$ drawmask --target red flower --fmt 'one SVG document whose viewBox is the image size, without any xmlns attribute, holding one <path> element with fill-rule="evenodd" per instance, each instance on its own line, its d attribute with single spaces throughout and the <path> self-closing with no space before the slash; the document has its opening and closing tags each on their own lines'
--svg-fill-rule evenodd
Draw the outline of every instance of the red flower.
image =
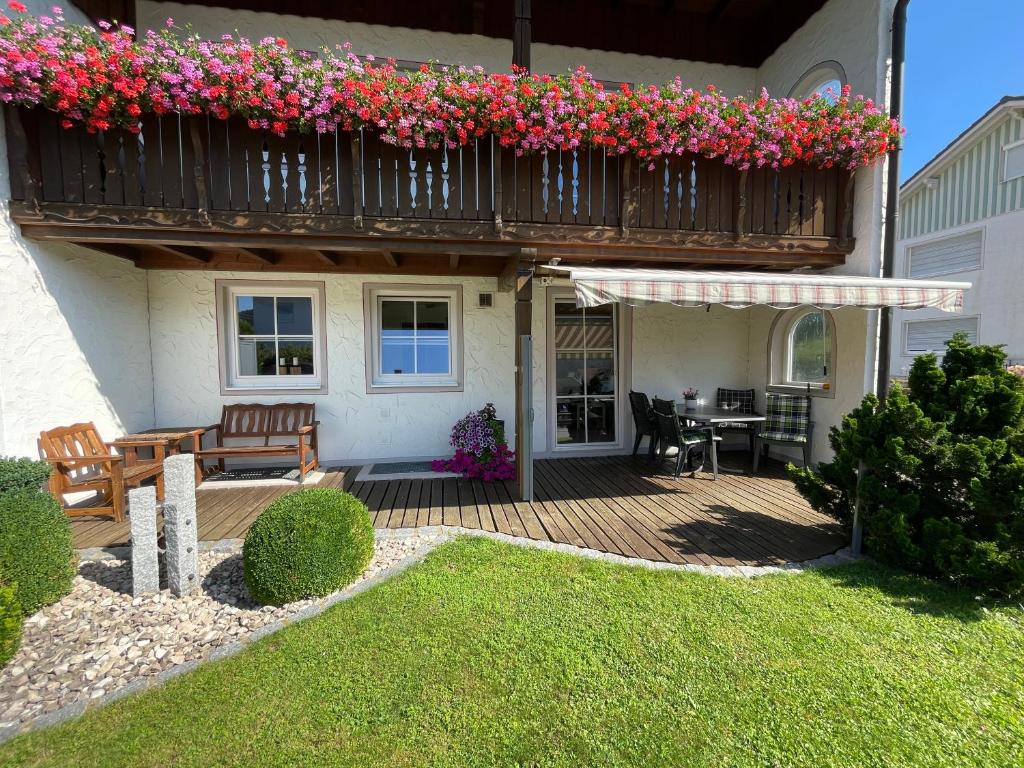
<svg viewBox="0 0 1024 768">
<path fill-rule="evenodd" d="M 15 0 L 9 0 L 8 7 L 12 10 L 18 13 L 24 13 L 27 11 L 27 7 L 22 3 Z"/>
</svg>

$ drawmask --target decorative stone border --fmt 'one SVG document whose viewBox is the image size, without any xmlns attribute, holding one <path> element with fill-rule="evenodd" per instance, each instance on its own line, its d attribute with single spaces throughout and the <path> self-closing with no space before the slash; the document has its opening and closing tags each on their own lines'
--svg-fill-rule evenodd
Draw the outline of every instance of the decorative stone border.
<svg viewBox="0 0 1024 768">
<path fill-rule="evenodd" d="M 141 677 L 94 699 L 76 701 L 57 710 L 0 730 L 0 744 L 21 733 L 58 724 L 81 715 L 87 710 L 102 708 L 133 693 L 159 686 L 198 667 L 203 661 L 212 661 L 233 656 L 249 645 L 294 623 L 317 616 L 329 608 L 392 578 L 423 559 L 438 546 L 461 536 L 476 536 L 526 548 L 563 553 L 626 566 L 653 570 L 698 573 L 734 578 L 752 578 L 775 573 L 798 574 L 808 570 L 842 565 L 857 560 L 846 548 L 812 560 L 773 566 L 711 566 L 644 560 L 561 543 L 546 542 L 495 532 L 460 527 L 427 526 L 419 528 L 383 529 L 375 531 L 377 541 L 426 538 L 421 548 L 369 578 L 302 608 L 287 617 L 259 627 L 242 638 L 217 647 L 202 659 L 191 660 L 168 668 L 155 675 Z M 79 551 L 81 561 L 122 560 L 130 555 L 129 547 L 112 547 L 104 549 L 97 548 Z M 200 543 L 200 552 L 236 552 L 241 550 L 241 538 Z"/>
</svg>

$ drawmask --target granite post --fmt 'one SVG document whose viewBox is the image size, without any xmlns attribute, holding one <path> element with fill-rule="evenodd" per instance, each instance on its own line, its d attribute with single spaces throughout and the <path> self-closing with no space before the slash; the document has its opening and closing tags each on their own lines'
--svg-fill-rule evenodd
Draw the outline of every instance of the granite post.
<svg viewBox="0 0 1024 768">
<path fill-rule="evenodd" d="M 188 454 L 179 454 L 167 457 L 164 462 L 164 485 L 165 489 L 164 522 L 168 586 L 173 595 L 179 596 L 198 593 L 198 547 L 195 474 L 194 458 Z"/>
<path fill-rule="evenodd" d="M 130 515 L 132 586 L 132 594 L 137 597 L 159 591 L 159 566 L 157 540 L 157 510 L 156 491 L 153 485 L 131 489 L 128 493 Z"/>
</svg>

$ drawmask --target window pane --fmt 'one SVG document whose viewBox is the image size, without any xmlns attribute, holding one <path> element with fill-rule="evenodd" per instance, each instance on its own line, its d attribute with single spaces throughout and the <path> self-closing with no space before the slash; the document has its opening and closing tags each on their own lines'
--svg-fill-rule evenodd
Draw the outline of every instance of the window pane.
<svg viewBox="0 0 1024 768">
<path fill-rule="evenodd" d="M 283 335 L 312 335 L 312 299 L 308 297 L 277 297 L 277 333 Z"/>
<path fill-rule="evenodd" d="M 572 398 L 574 399 L 556 400 L 556 437 L 557 443 L 562 445 L 567 444 L 586 443 L 585 425 L 586 417 L 586 402 L 584 398 Z"/>
<path fill-rule="evenodd" d="M 236 305 L 239 333 L 243 335 L 271 335 L 275 334 L 274 321 L 274 297 L 250 296 L 236 296 Z"/>
<path fill-rule="evenodd" d="M 414 301 L 384 300 L 381 304 L 381 329 L 387 331 L 406 331 L 411 332 L 414 328 Z"/>
<path fill-rule="evenodd" d="M 272 341 L 260 341 L 249 339 L 240 339 L 238 343 L 239 350 L 238 357 L 239 374 L 243 376 L 272 376 L 277 374 L 276 357 L 276 344 Z"/>
<path fill-rule="evenodd" d="M 587 398 L 587 421 L 589 443 L 615 442 L 615 404 L 613 399 L 598 398 Z"/>
<path fill-rule="evenodd" d="M 313 341 L 308 339 L 298 339 L 280 338 L 278 346 L 279 366 L 281 375 L 304 375 L 308 376 L 314 374 L 313 352 Z"/>
<path fill-rule="evenodd" d="M 595 353 L 588 351 L 586 374 L 588 395 L 606 395 L 615 393 L 615 383 L 614 354 L 609 352 L 599 352 Z"/>
<path fill-rule="evenodd" d="M 791 347 L 789 351 L 790 363 L 790 381 L 801 383 L 824 383 L 827 379 L 826 368 L 830 367 L 831 341 L 828 335 L 827 326 L 821 313 L 815 312 L 803 316 L 796 324 L 791 335 Z"/>
<path fill-rule="evenodd" d="M 416 319 L 418 330 L 445 331 L 449 330 L 449 318 L 448 301 L 419 301 L 416 308 Z"/>
<path fill-rule="evenodd" d="M 555 343 L 556 349 L 584 349 L 584 310 L 576 307 L 574 303 L 566 302 L 556 302 L 555 307 Z"/>
<path fill-rule="evenodd" d="M 556 355 L 556 395 L 562 396 L 569 395 L 584 395 L 585 369 L 585 362 L 582 352 L 570 352 L 558 351 Z"/>
<path fill-rule="evenodd" d="M 588 349 L 610 349 L 614 347 L 613 305 L 609 304 L 586 310 L 586 344 Z"/>
<path fill-rule="evenodd" d="M 450 373 L 449 340 L 447 331 L 427 331 L 418 331 L 416 341 L 416 372 L 422 374 L 446 374 Z"/>
<path fill-rule="evenodd" d="M 380 316 L 381 328 L 381 374 L 406 374 L 415 373 L 414 301 L 392 300 L 383 300 L 381 304 Z"/>
</svg>

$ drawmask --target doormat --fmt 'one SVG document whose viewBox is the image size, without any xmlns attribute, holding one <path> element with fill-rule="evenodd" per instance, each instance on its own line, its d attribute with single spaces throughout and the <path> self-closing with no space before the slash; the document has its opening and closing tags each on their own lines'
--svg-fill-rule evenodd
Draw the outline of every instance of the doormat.
<svg viewBox="0 0 1024 768">
<path fill-rule="evenodd" d="M 294 467 L 268 467 L 234 468 L 205 477 L 200 487 L 252 487 L 268 485 L 299 486 L 317 485 L 324 477 L 324 473 L 319 470 L 308 472 L 304 482 L 299 482 L 300 471 Z"/>
<path fill-rule="evenodd" d="M 430 479 L 450 477 L 460 477 L 457 473 L 431 471 L 432 461 L 428 460 L 421 461 L 410 461 L 380 462 L 363 466 L 357 476 L 356 481 L 363 482 L 387 480 L 422 479 Z"/>
</svg>

